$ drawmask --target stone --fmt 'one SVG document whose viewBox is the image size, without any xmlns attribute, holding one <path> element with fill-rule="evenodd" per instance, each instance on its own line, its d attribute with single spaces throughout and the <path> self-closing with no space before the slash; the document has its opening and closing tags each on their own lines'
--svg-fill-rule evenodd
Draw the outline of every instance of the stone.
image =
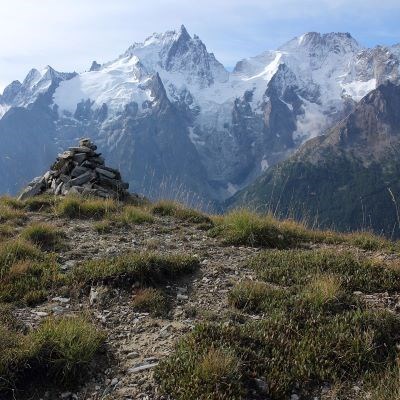
<svg viewBox="0 0 400 400">
<path fill-rule="evenodd" d="M 156 363 L 140 364 L 136 365 L 135 367 L 131 368 L 128 369 L 128 373 L 132 373 L 132 374 L 141 372 L 154 368 L 158 365 L 158 362 L 154 362 Z"/>
<path fill-rule="evenodd" d="M 34 196 L 40 194 L 45 186 L 45 182 L 44 179 L 39 177 L 40 178 L 35 178 L 20 195 L 17 200 L 24 200 L 26 199 Z"/>
<path fill-rule="evenodd" d="M 102 168 L 96 167 L 95 171 L 100 174 L 105 176 L 106 177 L 111 179 L 115 179 L 116 178 L 116 174 L 112 172 Z"/>
<path fill-rule="evenodd" d="M 79 186 L 91 180 L 93 177 L 92 173 L 89 171 L 87 171 L 87 172 L 75 178 L 70 180 L 71 187 L 72 186 Z"/>
<path fill-rule="evenodd" d="M 93 150 L 88 147 L 84 146 L 79 146 L 81 147 L 70 147 L 69 150 L 70 151 L 74 153 L 94 153 Z"/>
<path fill-rule="evenodd" d="M 87 153 L 76 153 L 75 155 L 74 153 L 73 160 L 75 161 L 79 164 L 83 163 L 87 158 Z"/>
<path fill-rule="evenodd" d="M 87 172 L 88 172 L 88 169 L 84 167 L 80 166 L 76 166 L 71 172 L 71 177 L 74 178 L 82 175 Z"/>
</svg>

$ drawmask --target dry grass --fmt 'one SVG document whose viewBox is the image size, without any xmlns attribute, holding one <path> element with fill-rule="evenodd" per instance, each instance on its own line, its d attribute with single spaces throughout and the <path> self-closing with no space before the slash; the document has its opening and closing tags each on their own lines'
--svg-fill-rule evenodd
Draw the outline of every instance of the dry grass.
<svg viewBox="0 0 400 400">
<path fill-rule="evenodd" d="M 56 207 L 56 213 L 60 216 L 70 218 L 84 218 L 101 219 L 108 215 L 117 211 L 119 206 L 117 202 L 109 199 L 87 198 L 69 196 L 61 199 Z"/>
<path fill-rule="evenodd" d="M 134 310 L 143 312 L 147 312 L 154 316 L 165 316 L 169 309 L 169 304 L 168 300 L 166 296 L 161 290 L 153 288 L 147 288 L 143 289 L 139 289 L 134 295 L 132 302 L 132 306 Z"/>
</svg>

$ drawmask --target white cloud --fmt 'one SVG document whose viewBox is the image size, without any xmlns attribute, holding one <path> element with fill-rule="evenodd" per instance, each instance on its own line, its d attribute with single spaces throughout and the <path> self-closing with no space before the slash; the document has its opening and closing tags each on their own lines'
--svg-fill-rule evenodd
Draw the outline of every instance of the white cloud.
<svg viewBox="0 0 400 400">
<path fill-rule="evenodd" d="M 108 61 L 124 51 L 132 42 L 142 40 L 154 31 L 164 31 L 185 24 L 190 32 L 199 34 L 208 47 L 225 65 L 232 66 L 240 58 L 256 54 L 266 49 L 275 47 L 294 36 L 310 30 L 329 31 L 350 31 L 357 38 L 370 44 L 379 40 L 400 41 L 398 22 L 400 15 L 400 4 L 398 0 L 352 0 L 262 0 L 156 0 L 0 0 L 0 87 L 14 79 L 23 79 L 30 68 L 49 64 L 62 71 L 83 70 L 89 67 L 92 60 Z"/>
</svg>

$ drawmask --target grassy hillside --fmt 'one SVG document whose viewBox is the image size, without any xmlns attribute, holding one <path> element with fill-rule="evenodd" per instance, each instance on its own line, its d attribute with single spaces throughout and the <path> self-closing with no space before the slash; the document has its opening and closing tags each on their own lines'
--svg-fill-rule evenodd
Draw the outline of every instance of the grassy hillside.
<svg viewBox="0 0 400 400">
<path fill-rule="evenodd" d="M 400 297 L 400 244 L 367 232 L 340 233 L 326 230 L 312 230 L 292 220 L 280 220 L 241 209 L 222 216 L 207 215 L 172 202 L 130 204 L 96 199 L 38 197 L 24 202 L 9 198 L 0 199 L 0 399 L 81 398 L 124 399 L 128 398 L 217 399 L 360 399 L 385 400 L 400 396 L 398 353 L 400 324 L 398 301 Z"/>
</svg>

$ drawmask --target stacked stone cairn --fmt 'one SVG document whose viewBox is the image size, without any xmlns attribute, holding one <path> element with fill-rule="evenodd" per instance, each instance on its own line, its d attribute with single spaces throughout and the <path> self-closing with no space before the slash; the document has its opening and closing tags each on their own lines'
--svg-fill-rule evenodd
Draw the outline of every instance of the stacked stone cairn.
<svg viewBox="0 0 400 400">
<path fill-rule="evenodd" d="M 118 170 L 105 166 L 105 162 L 100 153 L 96 153 L 97 147 L 89 139 L 85 138 L 80 140 L 78 147 L 71 147 L 66 151 L 60 154 L 50 170 L 46 172 L 43 176 L 35 178 L 23 191 L 19 197 L 22 200 L 41 194 L 70 195 L 92 196 L 122 200 L 129 196 L 128 188 L 129 184 L 122 181 L 120 172 Z"/>
</svg>

